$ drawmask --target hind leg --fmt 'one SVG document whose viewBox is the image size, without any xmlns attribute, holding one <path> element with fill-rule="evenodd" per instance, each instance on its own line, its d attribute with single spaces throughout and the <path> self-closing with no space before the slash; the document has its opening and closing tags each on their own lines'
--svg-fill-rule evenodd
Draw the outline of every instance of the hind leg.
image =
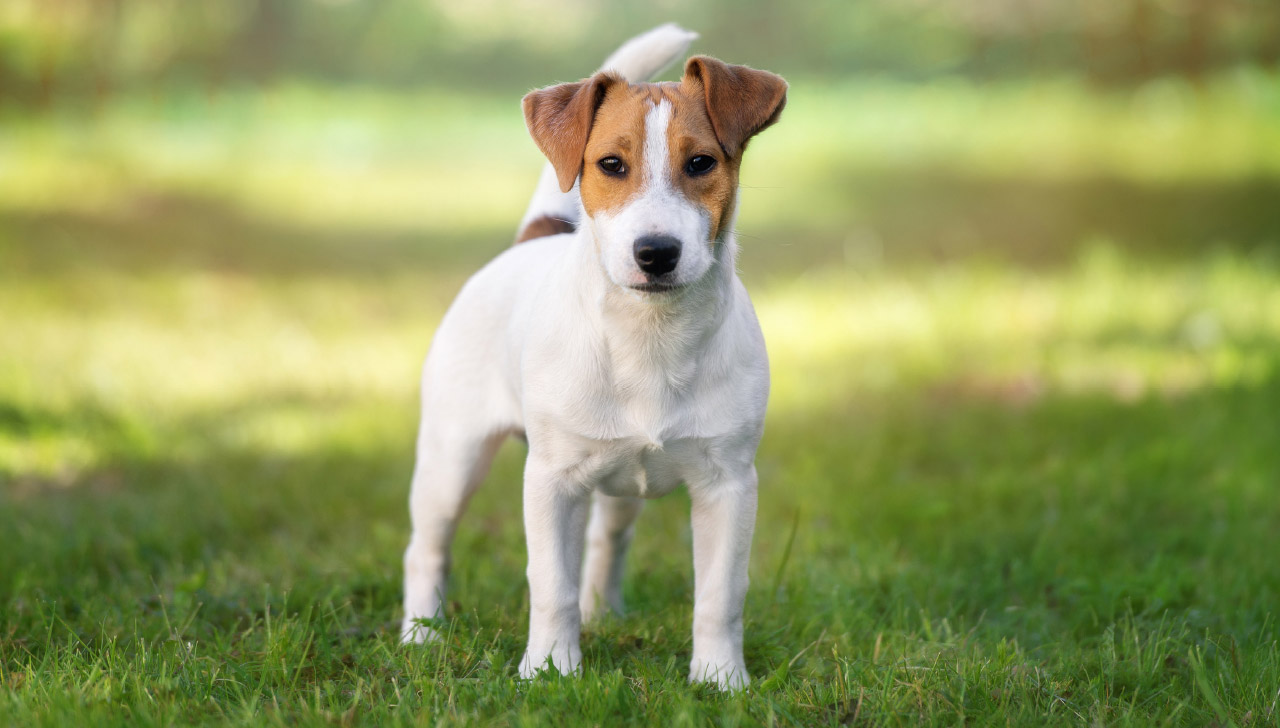
<svg viewBox="0 0 1280 728">
<path fill-rule="evenodd" d="M 621 589 L 625 557 L 634 533 L 634 524 L 643 506 L 643 500 L 638 498 L 606 496 L 597 491 L 594 495 L 587 535 L 587 551 L 580 594 L 580 607 L 583 621 L 587 623 L 607 609 L 619 614 L 624 611 Z"/>
<path fill-rule="evenodd" d="M 402 641 L 406 643 L 432 641 L 437 638 L 435 631 L 417 621 L 442 616 L 451 557 L 451 547 L 457 523 L 471 496 L 485 477 L 494 455 L 505 438 L 505 433 L 465 434 L 457 430 L 463 423 L 432 423 L 424 420 L 419 438 L 410 499 L 410 508 L 413 533 L 404 557 L 404 617 L 402 625 Z"/>
</svg>

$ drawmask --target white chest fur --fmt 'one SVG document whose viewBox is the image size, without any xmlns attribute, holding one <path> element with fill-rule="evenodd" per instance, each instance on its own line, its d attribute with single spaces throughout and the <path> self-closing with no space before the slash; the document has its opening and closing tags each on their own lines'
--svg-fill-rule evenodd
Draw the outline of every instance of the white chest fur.
<svg viewBox="0 0 1280 728">
<path fill-rule="evenodd" d="M 525 343 L 522 371 L 523 418 L 532 453 L 577 486 L 617 496 L 659 497 L 682 484 L 714 482 L 724 467 L 751 459 L 759 434 L 768 389 L 766 357 L 749 301 L 729 269 L 722 281 L 709 281 L 715 289 L 692 291 L 665 311 L 633 304 L 626 298 L 589 295 L 587 307 L 578 299 L 573 310 L 537 318 Z"/>
</svg>

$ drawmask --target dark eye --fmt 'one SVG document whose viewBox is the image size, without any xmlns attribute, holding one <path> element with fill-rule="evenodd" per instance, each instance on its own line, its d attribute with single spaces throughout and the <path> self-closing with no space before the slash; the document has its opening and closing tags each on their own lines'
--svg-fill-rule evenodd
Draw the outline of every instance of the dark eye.
<svg viewBox="0 0 1280 728">
<path fill-rule="evenodd" d="M 613 156 L 601 159 L 598 163 L 598 165 L 602 171 L 611 176 L 620 176 L 626 173 L 626 167 L 620 159 Z"/>
<path fill-rule="evenodd" d="M 692 176 L 698 176 L 706 173 L 715 167 L 716 161 L 713 157 L 706 155 L 697 155 L 688 160 L 686 164 L 686 173 Z"/>
</svg>

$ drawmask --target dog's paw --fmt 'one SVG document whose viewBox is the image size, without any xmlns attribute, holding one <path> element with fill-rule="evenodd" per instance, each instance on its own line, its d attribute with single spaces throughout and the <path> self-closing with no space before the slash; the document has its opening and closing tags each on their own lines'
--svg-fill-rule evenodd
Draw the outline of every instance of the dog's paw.
<svg viewBox="0 0 1280 728">
<path fill-rule="evenodd" d="M 423 644 L 440 642 L 442 638 L 439 632 L 427 622 L 432 620 L 421 618 L 404 618 L 401 629 L 401 644 Z"/>
<path fill-rule="evenodd" d="M 553 669 L 563 675 L 580 674 L 582 657 L 580 649 L 576 647 L 566 649 L 557 647 L 549 652 L 534 652 L 526 651 L 519 664 L 519 675 L 521 679 L 529 680 L 535 678 L 543 670 Z"/>
<path fill-rule="evenodd" d="M 734 692 L 745 689 L 750 682 L 750 677 L 742 661 L 729 661 L 722 663 L 715 663 L 695 658 L 692 662 L 689 679 L 691 683 L 703 682 L 716 685 L 721 691 Z"/>
</svg>

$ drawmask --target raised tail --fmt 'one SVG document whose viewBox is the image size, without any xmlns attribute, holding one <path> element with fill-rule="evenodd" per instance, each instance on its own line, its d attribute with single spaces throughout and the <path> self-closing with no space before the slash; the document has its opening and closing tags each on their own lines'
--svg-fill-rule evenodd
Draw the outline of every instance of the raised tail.
<svg viewBox="0 0 1280 728">
<path fill-rule="evenodd" d="M 682 57 L 698 34 L 669 22 L 628 40 L 604 61 L 600 70 L 614 72 L 633 83 L 648 81 Z M 520 224 L 516 242 L 572 231 L 576 228 L 580 205 L 577 184 L 568 192 L 561 192 L 554 168 L 548 162 L 543 169 L 528 208 Z"/>
<path fill-rule="evenodd" d="M 671 22 L 657 27 L 626 42 L 604 61 L 600 70 L 616 72 L 629 82 L 636 83 L 649 81 L 682 57 L 693 40 L 697 39 L 698 34 L 680 27 Z"/>
</svg>

